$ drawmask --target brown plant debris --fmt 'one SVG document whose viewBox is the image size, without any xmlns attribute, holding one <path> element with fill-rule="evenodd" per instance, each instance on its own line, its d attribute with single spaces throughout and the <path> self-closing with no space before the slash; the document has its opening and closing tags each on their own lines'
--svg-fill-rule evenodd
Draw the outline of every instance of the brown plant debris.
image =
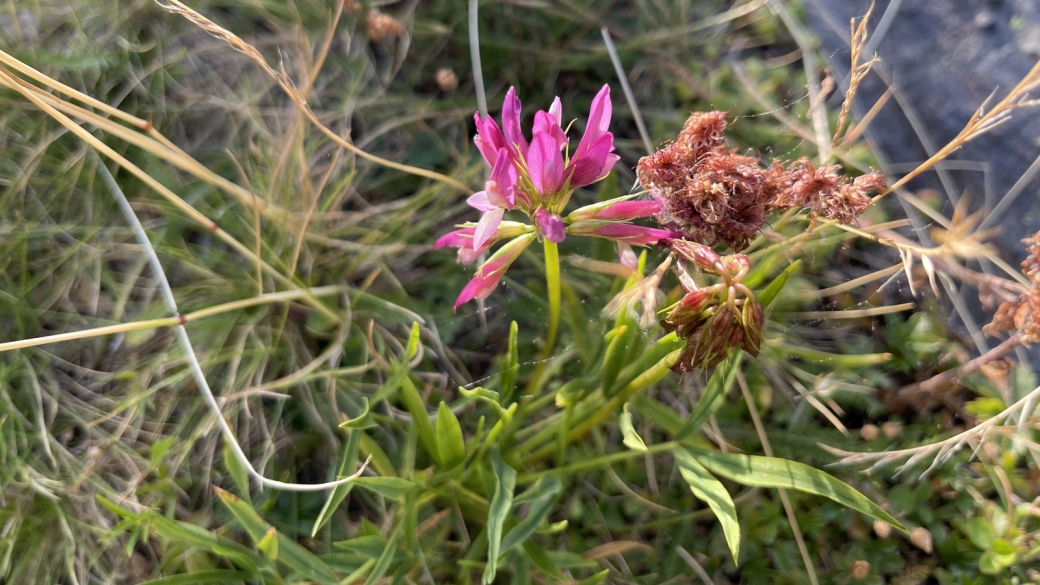
<svg viewBox="0 0 1040 585">
<path fill-rule="evenodd" d="M 786 166 L 777 160 L 765 167 L 758 158 L 741 155 L 727 147 L 724 131 L 727 125 L 724 111 L 692 113 L 675 142 L 640 160 L 637 167 L 638 180 L 662 203 L 662 211 L 655 216 L 660 224 L 692 240 L 711 246 L 724 245 L 736 251 L 744 250 L 772 212 L 795 207 L 808 209 L 812 217 L 821 217 L 847 223 L 854 221 L 870 203 L 869 191 L 881 192 L 887 187 L 884 176 L 876 170 L 854 179 L 839 174 L 840 166 L 835 165 L 816 168 L 804 157 Z"/>
</svg>

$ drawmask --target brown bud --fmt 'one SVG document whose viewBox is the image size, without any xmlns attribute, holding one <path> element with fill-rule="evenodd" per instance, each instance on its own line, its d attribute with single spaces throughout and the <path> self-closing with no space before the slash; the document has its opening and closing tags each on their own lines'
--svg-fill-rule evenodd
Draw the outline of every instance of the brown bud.
<svg viewBox="0 0 1040 585">
<path fill-rule="evenodd" d="M 933 538 L 931 533 L 925 527 L 918 527 L 912 530 L 910 538 L 911 542 L 917 547 L 929 555 L 933 550 Z"/>
<path fill-rule="evenodd" d="M 398 36 L 404 33 L 405 29 L 403 23 L 391 16 L 380 12 L 374 8 L 369 10 L 367 17 L 367 25 L 370 40 L 374 42 L 380 42 L 388 36 Z"/>
<path fill-rule="evenodd" d="M 870 564 L 865 560 L 858 560 L 852 563 L 850 572 L 852 577 L 856 579 L 862 579 L 869 575 L 870 569 Z"/>
<path fill-rule="evenodd" d="M 458 88 L 459 82 L 458 78 L 453 69 L 449 67 L 441 68 L 436 72 L 436 81 L 439 88 L 443 91 L 452 91 Z"/>
<path fill-rule="evenodd" d="M 747 256 L 740 254 L 723 256 L 721 260 L 729 278 L 734 279 L 742 272 L 745 274 L 750 270 L 751 263 Z"/>
<path fill-rule="evenodd" d="M 764 312 L 761 305 L 754 296 L 749 296 L 745 300 L 742 310 L 742 318 L 744 330 L 744 341 L 741 346 L 746 351 L 753 356 L 757 356 L 759 352 L 763 339 L 764 319 Z"/>
<path fill-rule="evenodd" d="M 883 423 L 880 428 L 882 434 L 889 439 L 895 439 L 902 431 L 903 426 L 901 423 L 894 421 L 888 421 L 890 422 Z"/>
<path fill-rule="evenodd" d="M 870 424 L 865 424 L 860 430 L 860 435 L 864 440 L 869 441 L 873 441 L 877 439 L 880 433 L 879 429 L 876 425 Z"/>
<path fill-rule="evenodd" d="M 889 538 L 892 532 L 893 528 L 890 524 L 880 520 L 875 520 L 873 524 L 873 529 L 876 535 L 880 538 L 885 539 Z"/>
</svg>

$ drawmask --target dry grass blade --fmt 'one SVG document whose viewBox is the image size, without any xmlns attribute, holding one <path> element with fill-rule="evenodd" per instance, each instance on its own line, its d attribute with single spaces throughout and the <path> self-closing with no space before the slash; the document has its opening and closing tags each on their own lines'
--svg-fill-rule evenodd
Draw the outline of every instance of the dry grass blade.
<svg viewBox="0 0 1040 585">
<path fill-rule="evenodd" d="M 257 49 L 223 27 L 177 0 L 170 0 L 171 4 L 163 4 L 160 0 L 156 0 L 157 4 L 172 13 L 182 16 L 212 36 L 225 42 L 235 50 L 247 56 L 277 83 L 310 122 L 331 140 L 357 156 L 379 165 L 444 183 L 464 193 L 469 193 L 473 190 L 453 178 L 443 174 L 387 160 L 362 150 L 321 123 L 307 102 L 304 95 L 284 70 L 275 71 Z"/>
<path fill-rule="evenodd" d="M 978 108 L 958 135 L 927 160 L 876 196 L 876 200 L 894 191 L 947 157 L 967 142 L 1009 120 L 1012 112 L 1017 109 L 1036 105 L 1040 102 L 1028 99 L 1030 91 L 1040 84 L 1040 62 L 1037 62 L 1027 75 L 1002 99 L 988 111 L 986 111 L 987 100 Z"/>
<path fill-rule="evenodd" d="M 844 127 L 851 109 L 852 104 L 860 84 L 869 73 L 877 59 L 876 55 L 864 63 L 860 63 L 861 54 L 867 43 L 867 24 L 874 7 L 873 2 L 866 14 L 862 17 L 857 25 L 856 20 L 852 19 L 850 23 L 851 71 L 849 84 L 846 93 L 838 118 L 831 145 L 832 149 L 837 147 L 841 139 Z"/>
</svg>

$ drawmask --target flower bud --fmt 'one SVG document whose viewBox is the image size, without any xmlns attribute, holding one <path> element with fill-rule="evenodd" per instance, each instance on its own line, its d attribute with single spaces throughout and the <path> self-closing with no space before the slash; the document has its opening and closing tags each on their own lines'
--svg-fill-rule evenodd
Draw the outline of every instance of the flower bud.
<svg viewBox="0 0 1040 585">
<path fill-rule="evenodd" d="M 671 249 L 677 253 L 680 257 L 694 264 L 703 270 L 714 273 L 717 272 L 717 266 L 720 262 L 720 257 L 708 246 L 687 240 L 669 239 L 661 242 L 662 245 Z"/>
</svg>

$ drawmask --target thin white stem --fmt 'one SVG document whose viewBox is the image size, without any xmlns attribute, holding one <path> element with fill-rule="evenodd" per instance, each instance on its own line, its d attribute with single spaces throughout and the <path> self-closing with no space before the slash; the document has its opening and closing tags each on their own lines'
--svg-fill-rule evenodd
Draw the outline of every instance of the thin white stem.
<svg viewBox="0 0 1040 585">
<path fill-rule="evenodd" d="M 197 385 L 216 420 L 226 441 L 235 456 L 253 478 L 263 486 L 289 491 L 310 492 L 327 490 L 350 482 L 361 475 L 368 463 L 367 459 L 355 474 L 336 481 L 317 484 L 295 484 L 269 479 L 259 473 L 248 459 L 229 424 L 224 417 L 220 407 L 206 379 L 184 326 L 176 325 L 175 332 Z M 158 280 L 159 287 L 167 310 L 175 316 L 180 314 L 170 285 L 156 253 L 143 227 L 126 197 L 103 162 L 99 161 L 98 170 L 135 234 L 136 238 L 147 254 L 150 267 Z"/>
<path fill-rule="evenodd" d="M 469 39 L 471 54 L 472 70 L 474 85 L 478 105 L 478 109 L 482 118 L 488 117 L 488 109 L 482 72 L 480 53 L 479 35 L 478 26 L 478 0 L 470 0 L 468 6 Z"/>
</svg>

